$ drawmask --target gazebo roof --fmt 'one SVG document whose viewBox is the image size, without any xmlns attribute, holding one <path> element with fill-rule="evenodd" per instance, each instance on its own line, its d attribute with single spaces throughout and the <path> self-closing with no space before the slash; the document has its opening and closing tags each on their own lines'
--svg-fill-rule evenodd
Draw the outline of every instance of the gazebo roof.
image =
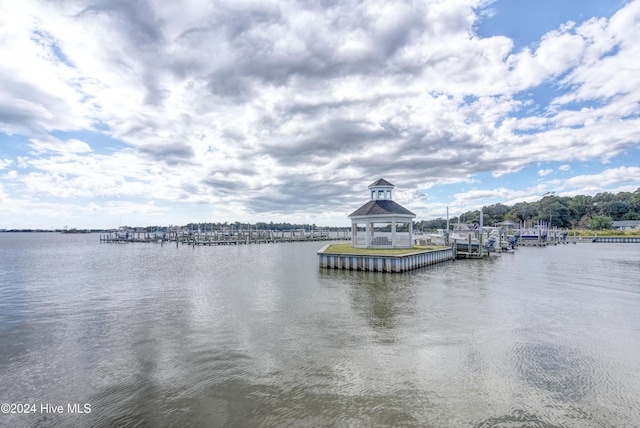
<svg viewBox="0 0 640 428">
<path fill-rule="evenodd" d="M 381 178 L 375 182 L 368 186 L 369 188 L 379 186 L 388 186 L 395 187 L 394 185 L 385 180 Z"/>
<path fill-rule="evenodd" d="M 392 200 L 371 200 L 348 216 L 350 217 L 374 215 L 394 215 L 392 214 L 415 217 L 416 215 L 412 212 L 406 209 Z M 381 181 L 387 182 L 381 179 L 377 183 Z"/>
</svg>

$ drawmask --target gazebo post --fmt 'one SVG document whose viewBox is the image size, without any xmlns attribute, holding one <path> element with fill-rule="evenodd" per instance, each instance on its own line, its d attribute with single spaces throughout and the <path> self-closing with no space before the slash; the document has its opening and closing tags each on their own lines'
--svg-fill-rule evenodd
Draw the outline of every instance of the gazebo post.
<svg viewBox="0 0 640 428">
<path fill-rule="evenodd" d="M 368 247 L 371 248 L 375 247 L 377 244 L 375 229 L 375 222 L 371 221 L 369 223 L 368 221 L 369 227 L 369 238 Z"/>
<path fill-rule="evenodd" d="M 356 242 L 357 232 L 357 223 L 354 223 L 352 220 L 351 233 L 351 243 L 352 247 L 354 247 Z"/>
<path fill-rule="evenodd" d="M 409 235 L 410 243 L 412 246 L 413 242 L 413 221 L 409 221 Z"/>
<path fill-rule="evenodd" d="M 395 249 L 397 242 L 396 234 L 396 230 L 397 224 L 395 218 L 394 220 L 392 220 L 391 228 L 392 234 L 392 245 Z"/>
<path fill-rule="evenodd" d="M 371 232 L 370 223 L 367 221 L 365 224 L 365 247 L 368 248 L 370 247 L 370 236 Z"/>
</svg>

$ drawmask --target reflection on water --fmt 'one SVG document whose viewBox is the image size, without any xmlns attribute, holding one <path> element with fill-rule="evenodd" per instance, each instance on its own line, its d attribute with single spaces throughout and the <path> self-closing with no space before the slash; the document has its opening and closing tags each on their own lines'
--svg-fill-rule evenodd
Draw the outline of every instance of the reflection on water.
<svg viewBox="0 0 640 428">
<path fill-rule="evenodd" d="M 373 272 L 322 270 L 321 275 L 336 280 L 346 280 L 349 284 L 351 306 L 356 314 L 360 315 L 379 336 L 381 341 L 394 341 L 393 337 L 399 322 L 402 318 L 411 316 L 416 309 L 414 289 L 411 282 L 411 273 L 405 273 L 397 275 L 383 275 Z"/>
<path fill-rule="evenodd" d="M 91 403 L 91 414 L 0 415 L 0 426 L 265 426 L 598 427 L 634 426 L 640 418 L 640 283 L 640 246 L 605 244 L 523 249 L 485 261 L 457 261 L 399 275 L 318 269 L 317 243 L 276 244 L 202 248 L 148 245 L 101 245 L 93 235 L 0 234 L 0 402 Z"/>
</svg>

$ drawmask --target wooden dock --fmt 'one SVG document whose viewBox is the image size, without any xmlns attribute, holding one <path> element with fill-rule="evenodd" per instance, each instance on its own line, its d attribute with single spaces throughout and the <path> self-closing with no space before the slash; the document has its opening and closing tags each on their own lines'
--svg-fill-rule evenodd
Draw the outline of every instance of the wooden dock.
<svg viewBox="0 0 640 428">
<path fill-rule="evenodd" d="M 350 240 L 349 232 L 339 231 L 288 231 L 254 230 L 228 233 L 216 232 L 173 232 L 161 233 L 126 231 L 112 231 L 107 234 L 100 235 L 100 242 L 121 244 L 132 243 L 151 243 L 183 245 L 202 246 L 234 245 L 301 242 L 316 241 Z"/>
<path fill-rule="evenodd" d="M 484 246 L 482 233 L 477 235 L 477 240 L 472 239 L 472 235 L 468 235 L 466 239 L 454 238 L 452 244 L 453 251 L 455 259 L 477 259 L 488 258 L 490 253 L 489 249 Z"/>
</svg>

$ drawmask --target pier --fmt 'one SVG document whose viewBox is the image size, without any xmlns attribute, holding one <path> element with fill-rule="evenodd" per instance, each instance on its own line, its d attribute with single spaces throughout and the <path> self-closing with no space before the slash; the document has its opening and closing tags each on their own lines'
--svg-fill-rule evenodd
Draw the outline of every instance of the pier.
<svg viewBox="0 0 640 428">
<path fill-rule="evenodd" d="M 201 246 L 226 245 L 259 244 L 289 242 L 322 241 L 350 240 L 349 231 L 336 231 L 314 230 L 310 231 L 300 230 L 288 230 L 282 231 L 270 230 L 222 231 L 211 231 L 205 232 L 189 231 L 151 232 L 125 231 L 119 230 L 100 235 L 100 243 L 153 243 L 183 245 Z"/>
<path fill-rule="evenodd" d="M 386 254 L 382 251 L 377 254 L 359 253 L 345 253 L 335 252 L 330 249 L 330 243 L 318 251 L 320 268 L 380 272 L 396 273 L 408 271 L 456 259 L 455 258 L 453 248 L 445 248 L 420 250 L 418 249 L 409 253 L 396 255 Z"/>
</svg>

